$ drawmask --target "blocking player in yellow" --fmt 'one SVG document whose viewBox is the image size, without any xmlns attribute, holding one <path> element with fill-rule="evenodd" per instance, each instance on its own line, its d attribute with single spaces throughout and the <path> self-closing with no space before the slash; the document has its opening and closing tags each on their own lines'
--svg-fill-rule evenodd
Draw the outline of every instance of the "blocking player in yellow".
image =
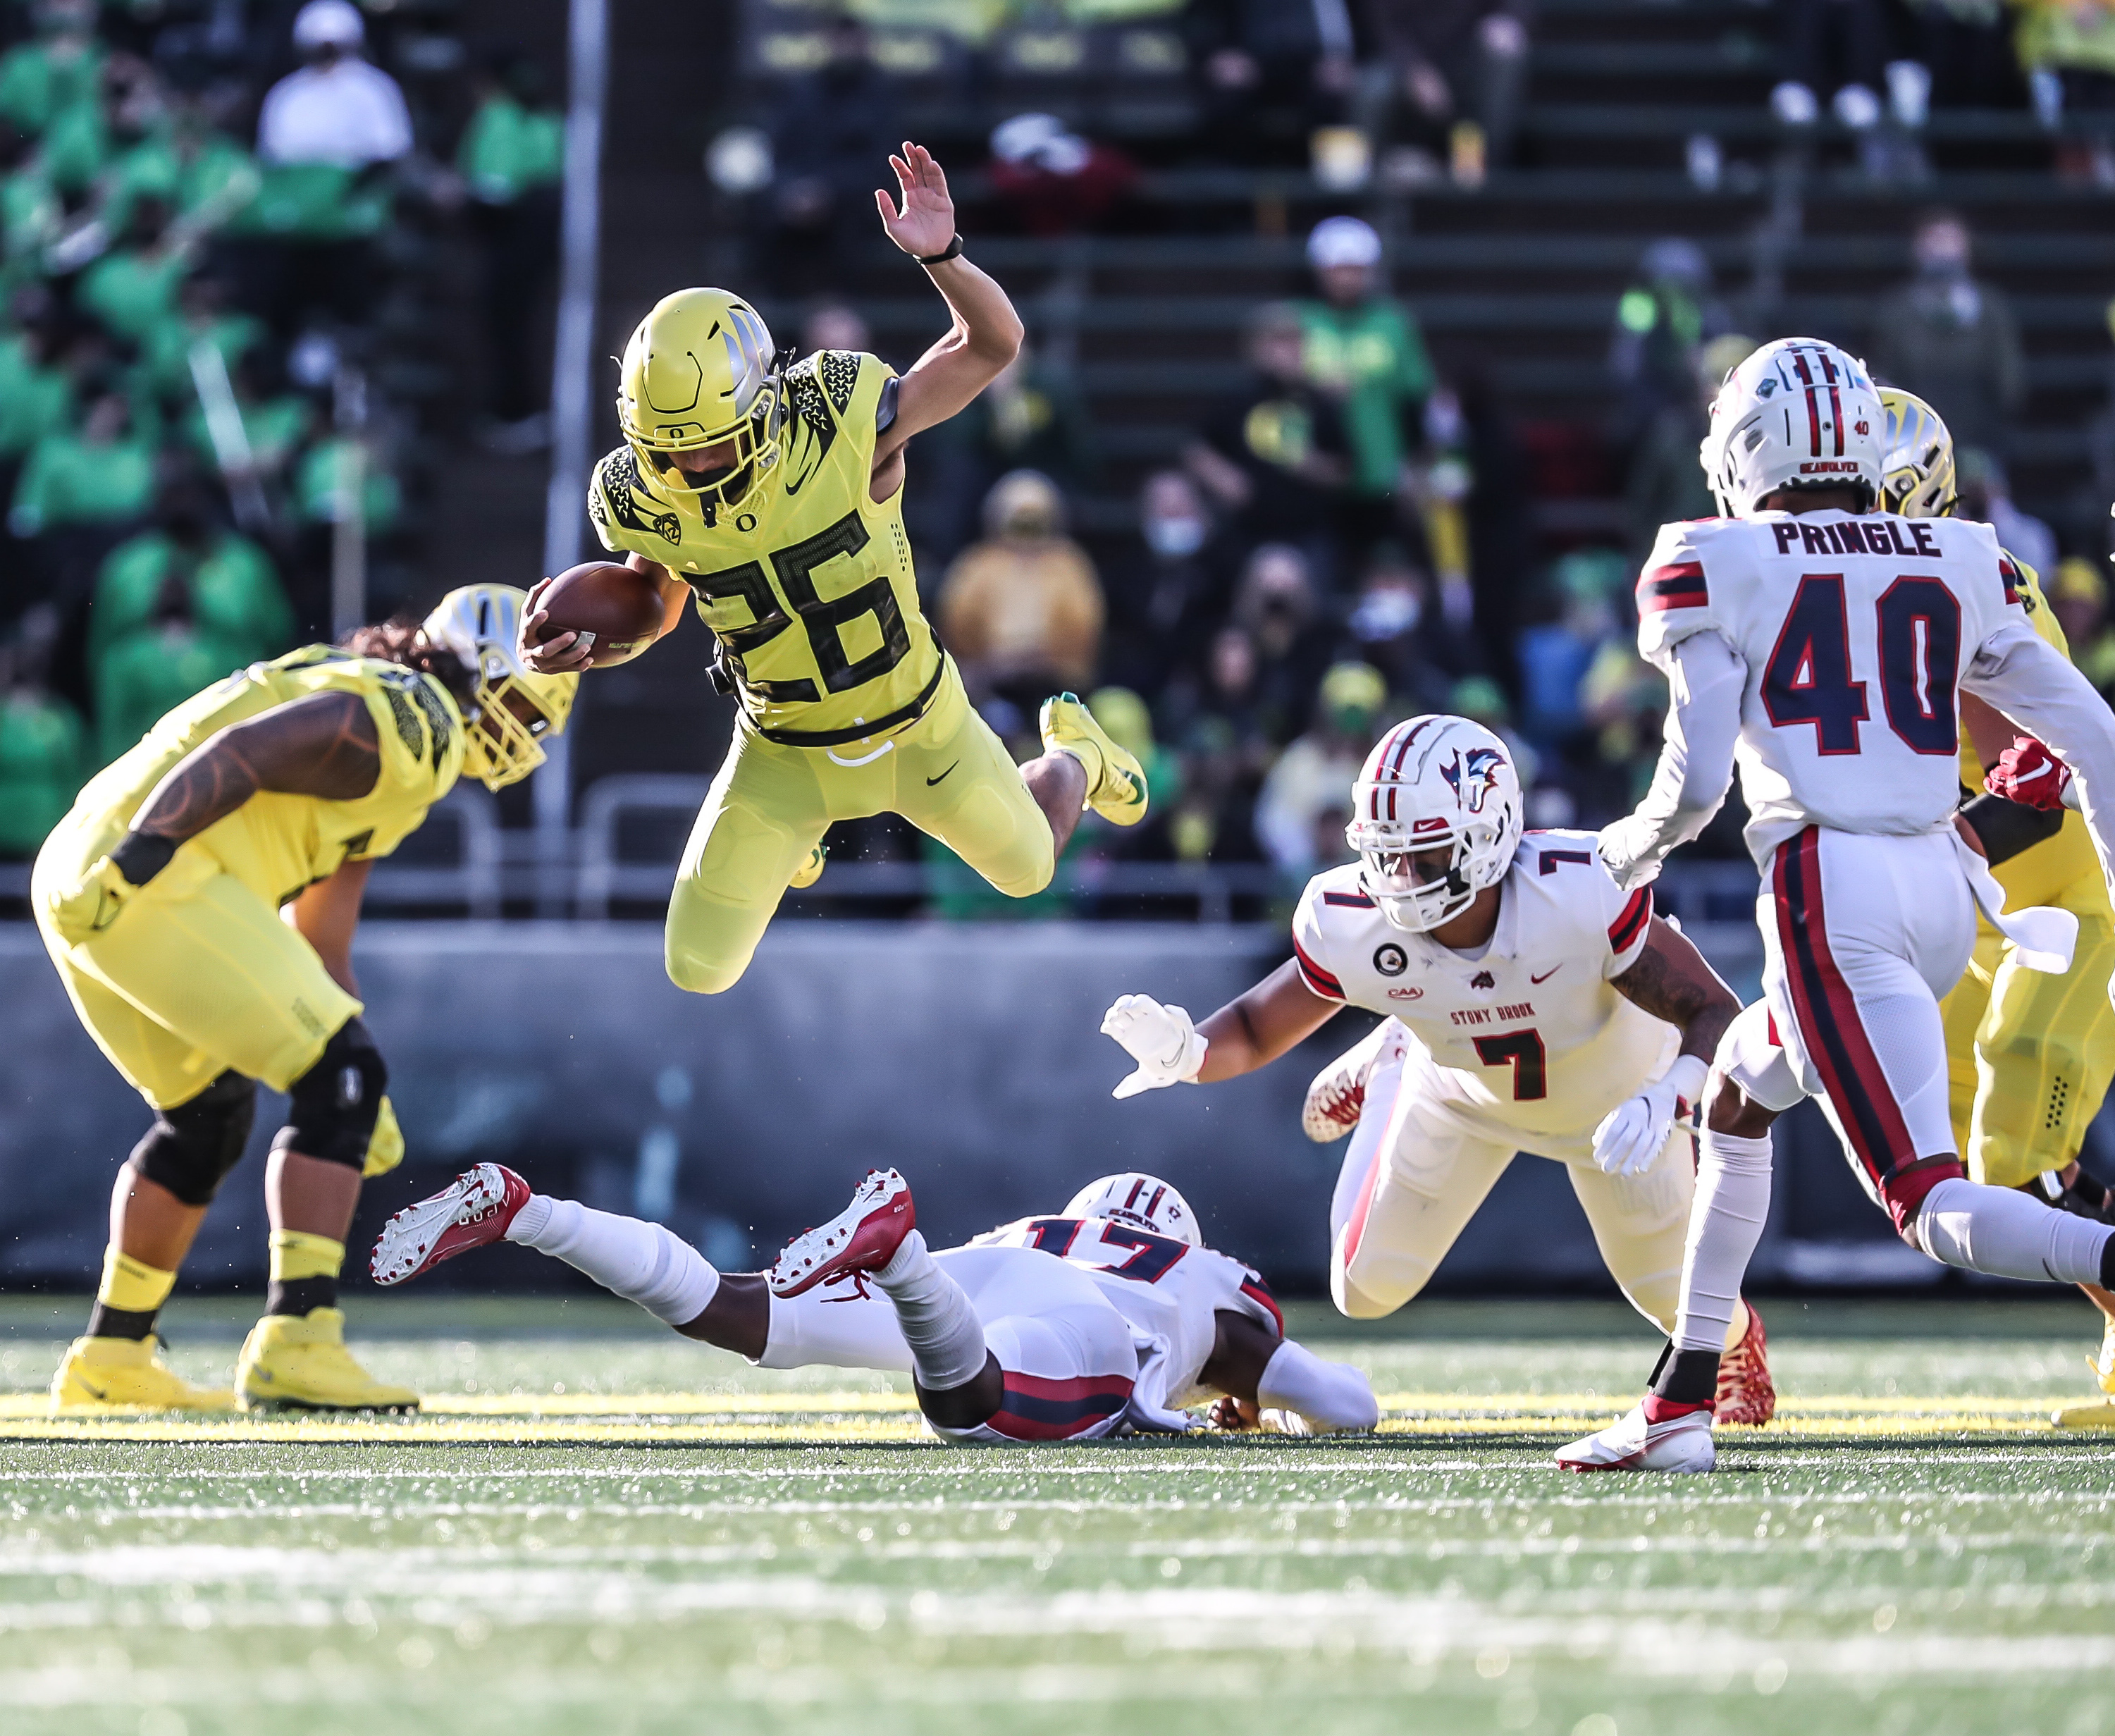
<svg viewBox="0 0 2115 1736">
<path fill-rule="evenodd" d="M 364 1023 L 349 952 L 370 866 L 394 850 L 466 769 L 495 789 L 527 774 L 570 713 L 576 679 L 528 673 L 513 654 L 521 591 L 485 585 L 453 591 L 421 625 L 362 628 L 342 649 L 314 645 L 237 673 L 177 707 L 87 786 L 40 851 L 32 875 L 32 908 L 75 1010 L 106 1056 L 154 1110 L 154 1123 L 117 1175 L 102 1279 L 87 1330 L 68 1350 L 51 1386 L 53 1408 L 411 1408 L 417 1394 L 371 1379 L 346 1349 L 337 1290 L 344 1242 L 364 1177 L 392 1169 L 404 1152 L 381 1055 Z M 259 1080 L 291 1099 L 265 1173 L 271 1282 L 264 1314 L 241 1347 L 233 1390 L 192 1386 L 160 1362 L 155 1321 L 210 1201 L 246 1144 Z"/>
<path fill-rule="evenodd" d="M 2029 1191 L 2057 1206 L 2106 1221 L 2115 1219 L 2107 1193 L 2077 1163 L 2087 1127 L 2100 1109 L 2115 1072 L 2115 1014 L 2108 989 L 2115 969 L 2115 911 L 2081 817 L 2075 812 L 2040 811 L 1985 796 L 1962 810 L 1979 833 L 2011 909 L 2044 903 L 2072 911 L 2080 924 L 2071 970 L 2058 976 L 2023 968 L 2012 944 L 1981 916 L 1970 969 L 1942 1004 L 1948 1057 L 1952 1123 L 1974 1181 Z M 1944 424 L 1922 399 L 1886 387 L 1879 393 L 1888 418 L 1882 508 L 1911 517 L 1951 515 L 1956 503 L 1954 450 Z M 1965 790 L 1976 793 L 2016 736 L 2012 725 L 1983 701 L 1961 695 L 1961 776 Z M 2030 625 L 2058 650 L 2070 654 L 2062 631 L 2033 570 L 2013 558 L 2014 581 Z M 2081 1286 L 2104 1314 L 2103 1343 L 2094 1366 L 2104 1389 L 2115 1394 L 2115 1295 L 2094 1286 Z"/>
<path fill-rule="evenodd" d="M 1146 813 L 1144 769 L 1069 693 L 1047 700 L 1039 715 L 1044 754 L 1019 768 L 969 702 L 958 673 L 922 614 L 901 509 L 907 440 L 961 411 L 1017 354 L 1022 326 L 1003 290 L 965 256 L 943 172 L 924 149 L 908 143 L 892 158 L 902 206 L 877 191 L 881 219 L 892 241 L 922 265 L 952 314 L 952 328 L 901 377 L 873 355 L 826 350 L 783 367 L 761 317 L 726 290 L 695 287 L 667 296 L 641 321 L 626 348 L 617 407 L 626 442 L 596 466 L 588 505 L 602 542 L 660 586 L 670 631 L 690 599 L 718 640 L 715 683 L 739 696 L 735 737 L 686 845 L 667 919 L 666 968 L 679 987 L 717 994 L 739 981 L 787 887 L 810 884 L 822 870 L 824 834 L 833 821 L 893 811 L 947 845 L 1002 893 L 1024 898 L 1042 890 L 1085 806 L 1126 826 Z M 571 632 L 548 637 L 534 590 L 521 653 L 530 668 L 555 673 L 585 668 L 590 650 Z"/>
</svg>

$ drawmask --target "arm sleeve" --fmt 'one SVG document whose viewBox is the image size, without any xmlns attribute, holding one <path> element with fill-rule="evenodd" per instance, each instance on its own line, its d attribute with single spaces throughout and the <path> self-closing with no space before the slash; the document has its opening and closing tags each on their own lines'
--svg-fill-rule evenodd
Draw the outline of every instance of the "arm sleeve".
<svg viewBox="0 0 2115 1736">
<path fill-rule="evenodd" d="M 1324 1361 L 1297 1343 L 1288 1340 L 1281 1344 L 1264 1370 L 1258 1385 L 1258 1405 L 1279 1433 L 1316 1435 L 1345 1431 L 1369 1431 L 1377 1426 L 1380 1409 L 1365 1374 L 1347 1365 Z"/>
<path fill-rule="evenodd" d="M 1636 811 L 1603 829 L 1599 843 L 1602 860 L 1620 887 L 1629 889 L 1653 879 L 1667 854 L 1700 834 L 1722 806 L 1732 783 L 1746 668 L 1732 645 L 1715 630 L 1686 637 L 1663 653 L 1662 665 L 1668 674 L 1672 692 L 1663 746 L 1651 786 Z"/>
<path fill-rule="evenodd" d="M 2044 742 L 2071 770 L 2080 806 L 2104 876 L 2111 876 L 2110 827 L 2115 821 L 2115 717 L 2085 677 L 2017 614 L 2013 614 L 1980 647 L 1962 682 L 1963 688 L 1990 703 L 2016 726 Z"/>
<path fill-rule="evenodd" d="M 1305 985 L 1315 995 L 1339 1003 L 1347 999 L 1341 981 L 1331 967 L 1319 914 L 1322 894 L 1319 880 L 1310 881 L 1296 906 L 1292 925 L 1292 940 L 1298 972 Z"/>
</svg>

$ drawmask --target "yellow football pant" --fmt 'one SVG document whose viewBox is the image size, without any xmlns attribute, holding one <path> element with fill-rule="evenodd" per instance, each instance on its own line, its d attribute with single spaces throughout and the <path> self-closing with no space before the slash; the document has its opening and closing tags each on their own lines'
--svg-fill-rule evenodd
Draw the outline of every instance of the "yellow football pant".
<svg viewBox="0 0 2115 1736">
<path fill-rule="evenodd" d="M 2111 973 L 2115 973 L 2115 930 L 2101 887 L 2050 900 L 2076 912 L 2081 925 L 2072 967 L 2062 976 L 2029 971 L 2018 962 L 2014 948 L 1981 918 L 1970 969 L 1942 1003 L 1948 1059 L 1951 1120 L 1972 1179 L 1996 1186 L 2018 1187 L 2075 1160 L 2115 1075 L 2115 1011 L 2108 997 Z"/>
<path fill-rule="evenodd" d="M 1002 743 L 970 705 L 952 659 L 930 707 L 920 719 L 875 746 L 861 742 L 833 748 L 789 746 L 765 740 L 744 717 L 688 840 L 669 907 L 664 944 L 668 975 L 680 988 L 705 994 L 723 992 L 741 979 L 790 881 L 833 822 L 893 811 L 947 845 L 999 891 L 1016 898 L 1031 896 L 1048 885 L 1054 870 L 1053 834 Z"/>
<path fill-rule="evenodd" d="M 44 924 L 47 892 L 74 884 L 123 832 L 94 815 L 62 821 L 39 852 L 32 878 L 32 902 L 48 953 L 81 1022 L 112 1063 L 157 1109 L 179 1107 L 230 1068 L 282 1091 L 314 1065 L 330 1036 L 363 1008 L 329 977 L 318 954 L 264 899 L 197 847 L 181 848 L 167 869 L 128 903 L 110 928 L 71 948 Z"/>
</svg>

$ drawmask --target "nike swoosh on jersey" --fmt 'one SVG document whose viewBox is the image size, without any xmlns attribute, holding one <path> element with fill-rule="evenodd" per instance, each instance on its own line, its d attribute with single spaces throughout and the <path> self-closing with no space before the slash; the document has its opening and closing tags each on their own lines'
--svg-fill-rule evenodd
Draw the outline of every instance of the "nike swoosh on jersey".
<svg viewBox="0 0 2115 1736">
<path fill-rule="evenodd" d="M 957 760 L 937 777 L 929 777 L 924 781 L 929 788 L 936 785 L 945 779 L 958 766 L 961 761 Z"/>
<path fill-rule="evenodd" d="M 1531 975 L 1531 983 L 1539 985 L 1562 968 L 1562 963 L 1539 975 Z"/>
</svg>

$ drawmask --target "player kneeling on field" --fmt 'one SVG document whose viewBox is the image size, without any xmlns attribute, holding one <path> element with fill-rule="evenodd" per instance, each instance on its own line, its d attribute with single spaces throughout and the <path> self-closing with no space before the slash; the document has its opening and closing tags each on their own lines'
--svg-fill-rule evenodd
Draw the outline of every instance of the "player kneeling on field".
<svg viewBox="0 0 2115 1736">
<path fill-rule="evenodd" d="M 415 1394 L 372 1380 L 345 1349 L 336 1291 L 346 1236 L 364 1177 L 393 1168 L 403 1153 L 382 1057 L 364 1023 L 349 953 L 369 869 L 412 833 L 464 769 L 495 789 L 526 775 L 544 756 L 539 738 L 563 728 L 577 677 L 530 674 L 513 653 L 521 592 L 485 585 L 452 591 L 420 626 L 360 628 L 342 648 L 314 645 L 237 673 L 177 707 L 87 786 L 39 852 L 31 883 L 34 916 L 69 996 L 91 1036 L 157 1116 L 117 1178 L 103 1277 L 87 1334 L 73 1343 L 52 1384 L 54 1409 L 293 1405 L 327 1408 L 411 1407 Z M 193 1387 L 160 1362 L 154 1326 L 209 1205 L 246 1146 L 259 1080 L 291 1097 L 266 1174 L 271 1284 L 264 1315 L 241 1348 L 234 1390 Z"/>
<path fill-rule="evenodd" d="M 1654 912 L 1649 888 L 1625 894 L 1599 863 L 1592 833 L 1523 832 L 1520 786 L 1503 743 L 1484 728 L 1458 717 L 1428 714 L 1397 725 L 1373 751 L 1355 786 L 1348 840 L 1360 860 L 1311 879 L 1295 912 L 1293 959 L 1194 1029 L 1186 1011 L 1134 994 L 1117 1001 L 1102 1026 L 1138 1063 L 1114 1094 L 1234 1077 L 1275 1060 L 1350 1003 L 1391 1018 L 1317 1078 L 1307 1101 L 1309 1131 L 1330 1138 L 1356 1127 L 1331 1207 L 1332 1295 L 1344 1314 L 1366 1319 L 1389 1314 L 1417 1295 L 1517 1150 L 1564 1163 L 1610 1272 L 1638 1311 L 1669 1330 L 1674 1320 L 1695 1174 L 1689 1117 L 1702 1095 L 1712 1054 L 1741 1006 L 1687 939 Z M 1760 1317 L 1741 1306 L 1727 1329 L 1718 1404 L 1727 1421 L 1766 1423 L 1775 1409 Z"/>
<path fill-rule="evenodd" d="M 377 1283 L 399 1284 L 469 1248 L 507 1239 L 558 1257 L 682 1333 L 773 1369 L 823 1365 L 911 1373 L 921 1411 L 935 1434 L 954 1441 L 1084 1441 L 1128 1431 L 1186 1432 L 1197 1426 L 1182 1407 L 1214 1393 L 1213 1426 L 1309 1435 L 1374 1427 L 1379 1411 L 1365 1376 L 1283 1339 L 1281 1313 L 1256 1273 L 1203 1245 L 1188 1206 L 1170 1185 L 1132 1173 L 1089 1184 L 1056 1217 L 1026 1219 L 935 1255 L 916 1230 L 911 1190 L 897 1171 L 871 1172 L 841 1215 L 790 1242 L 767 1274 L 721 1274 L 666 1228 L 534 1192 L 519 1174 L 488 1162 L 388 1223 L 370 1260 Z"/>
</svg>

